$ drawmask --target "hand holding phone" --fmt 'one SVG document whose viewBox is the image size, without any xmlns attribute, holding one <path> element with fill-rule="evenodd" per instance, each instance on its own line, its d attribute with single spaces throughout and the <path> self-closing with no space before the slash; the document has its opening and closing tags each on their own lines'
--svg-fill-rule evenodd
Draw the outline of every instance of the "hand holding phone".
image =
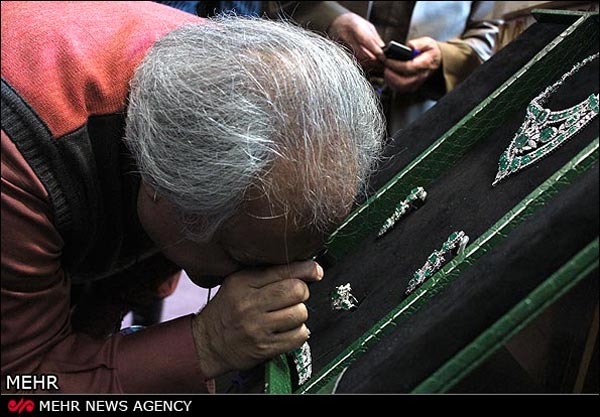
<svg viewBox="0 0 600 417">
<path fill-rule="evenodd" d="M 398 93 L 411 93 L 420 88 L 423 83 L 441 67 L 442 63 L 442 53 L 438 42 L 432 38 L 428 37 L 420 37 L 422 38 L 411 39 L 408 43 L 413 49 L 407 47 L 415 57 L 409 59 L 407 52 L 409 51 L 404 50 L 404 57 L 408 59 L 403 61 L 399 59 L 387 59 L 383 62 L 384 68 L 384 78 L 387 86 L 392 90 Z M 391 48 L 396 50 L 400 49 L 397 45 Z"/>
<path fill-rule="evenodd" d="M 403 61 L 407 61 L 411 60 L 421 52 L 417 49 L 413 49 L 407 46 L 395 41 L 390 41 L 383 50 L 384 53 L 387 58 Z"/>
</svg>

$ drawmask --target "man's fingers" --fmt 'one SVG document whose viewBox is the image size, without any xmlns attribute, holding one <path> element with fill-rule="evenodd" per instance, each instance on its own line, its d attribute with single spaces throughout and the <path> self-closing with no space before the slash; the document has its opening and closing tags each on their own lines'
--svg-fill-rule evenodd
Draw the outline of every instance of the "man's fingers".
<svg viewBox="0 0 600 417">
<path fill-rule="evenodd" d="M 368 47 L 364 46 L 363 45 L 363 49 L 367 49 L 369 53 L 373 60 L 380 59 L 385 56 L 385 55 L 382 48 L 380 47 L 375 43 L 371 43 Z"/>
<path fill-rule="evenodd" d="M 301 326 L 291 330 L 273 335 L 273 344 L 276 350 L 280 353 L 284 353 L 289 352 L 300 347 L 304 342 L 308 340 L 310 332 L 304 323 Z"/>
<path fill-rule="evenodd" d="M 400 75 L 407 76 L 411 76 L 416 75 L 426 70 L 426 68 L 423 68 L 419 63 L 415 63 L 414 60 L 408 61 L 403 61 L 387 58 L 384 63 L 385 67 Z"/>
<path fill-rule="evenodd" d="M 384 78 L 387 84 L 394 90 L 400 93 L 408 93 L 416 91 L 423 83 L 426 79 L 428 74 L 424 73 L 412 76 L 402 76 L 387 68 L 386 68 L 384 72 Z"/>
<path fill-rule="evenodd" d="M 289 331 L 297 328 L 304 324 L 308 318 L 308 311 L 306 306 L 304 303 L 300 303 L 287 308 L 272 312 L 268 314 L 268 320 L 271 324 L 271 331 L 275 333 L 280 333 Z"/>
<path fill-rule="evenodd" d="M 436 43 L 436 42 L 433 38 L 427 37 L 420 37 L 422 38 L 417 38 L 409 40 L 406 44 L 411 48 L 420 50 L 422 52 L 426 51 L 433 48 Z"/>
<path fill-rule="evenodd" d="M 415 68 L 419 68 L 422 70 L 436 70 L 440 63 L 435 60 L 433 49 L 422 53 L 416 56 L 413 60 L 408 62 L 413 64 Z"/>
<path fill-rule="evenodd" d="M 375 26 L 372 26 L 373 36 L 371 39 L 371 45 L 369 48 L 378 58 L 381 56 L 386 56 L 383 52 L 383 48 L 385 47 L 385 43 L 375 28 Z"/>
<path fill-rule="evenodd" d="M 275 282 L 281 281 L 292 278 L 300 279 L 301 281 L 312 282 L 321 280 L 323 276 L 323 270 L 321 266 L 314 261 L 303 261 L 301 262 L 295 262 L 285 265 L 275 266 L 253 271 L 250 280 L 250 286 L 257 288 L 261 288 Z"/>
<path fill-rule="evenodd" d="M 293 278 L 275 282 L 260 288 L 256 296 L 266 312 L 270 312 L 283 309 L 307 301 L 310 294 L 307 284 L 302 280 Z"/>
<path fill-rule="evenodd" d="M 356 57 L 359 62 L 376 60 L 376 56 L 369 50 L 365 47 L 361 45 L 355 51 L 355 53 Z"/>
<path fill-rule="evenodd" d="M 362 47 L 368 50 L 371 55 L 376 56 L 383 54 L 382 46 L 383 42 L 379 36 L 376 31 L 367 36 L 361 36 L 358 40 Z"/>
<path fill-rule="evenodd" d="M 441 51 L 437 42 L 433 39 L 429 37 L 424 37 L 418 38 L 412 40 L 407 43 L 412 49 L 417 49 L 421 52 L 411 61 L 416 65 L 422 68 L 425 68 L 429 70 L 436 70 L 441 64 L 442 57 L 441 55 Z"/>
<path fill-rule="evenodd" d="M 433 56 L 433 52 L 425 52 L 418 55 L 410 61 L 402 61 L 390 59 L 386 59 L 384 63 L 385 66 L 395 72 L 401 75 L 410 76 L 437 69 L 439 65 Z"/>
</svg>

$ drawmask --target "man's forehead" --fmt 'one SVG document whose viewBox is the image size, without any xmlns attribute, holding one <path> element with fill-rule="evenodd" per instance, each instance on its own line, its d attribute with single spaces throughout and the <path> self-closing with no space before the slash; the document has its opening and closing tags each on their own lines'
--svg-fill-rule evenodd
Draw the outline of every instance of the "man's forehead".
<svg viewBox="0 0 600 417">
<path fill-rule="evenodd" d="M 238 259 L 266 264 L 281 264 L 300 259 L 307 259 L 316 253 L 324 243 L 324 234 L 317 232 L 314 228 L 301 226 L 295 219 L 292 209 L 274 200 L 264 191 L 264 187 L 254 185 L 247 190 L 244 201 L 238 212 L 223 225 L 219 239 L 225 248 Z"/>
<path fill-rule="evenodd" d="M 324 241 L 323 234 L 309 228 L 299 228 L 285 216 L 270 218 L 255 217 L 252 213 L 244 212 L 235 216 L 224 229 L 221 240 L 226 249 L 238 260 L 250 261 L 267 264 L 281 264 L 300 259 L 307 259 L 320 249 Z"/>
</svg>

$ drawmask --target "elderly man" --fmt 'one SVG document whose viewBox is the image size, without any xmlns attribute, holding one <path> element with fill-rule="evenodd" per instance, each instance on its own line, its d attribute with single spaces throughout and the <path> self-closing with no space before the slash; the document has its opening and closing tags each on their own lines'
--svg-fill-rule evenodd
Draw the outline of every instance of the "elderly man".
<svg viewBox="0 0 600 417">
<path fill-rule="evenodd" d="M 210 379 L 231 370 L 248 369 L 280 353 L 299 347 L 308 338 L 306 301 L 309 295 L 307 283 L 321 280 L 324 271 L 310 259 L 323 243 L 324 236 L 347 214 L 380 150 L 384 129 L 377 100 L 354 61 L 334 43 L 288 24 L 255 19 L 221 18 L 207 23 L 198 17 L 154 3 L 96 2 L 46 3 L 13 2 L 2 4 L 2 389 L 9 374 L 55 374 L 62 392 L 199 392 L 207 389 Z M 134 298 L 153 291 L 182 267 L 199 286 L 223 285 L 215 298 L 200 314 L 187 316 L 128 335 L 118 334 L 120 320 Z"/>
</svg>

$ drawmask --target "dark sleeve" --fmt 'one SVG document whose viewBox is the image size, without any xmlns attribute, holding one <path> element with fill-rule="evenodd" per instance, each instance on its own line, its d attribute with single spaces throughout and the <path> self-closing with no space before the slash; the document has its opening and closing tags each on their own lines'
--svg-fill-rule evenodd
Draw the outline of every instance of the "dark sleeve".
<svg viewBox="0 0 600 417">
<path fill-rule="evenodd" d="M 2 391 L 5 391 L 6 376 L 25 373 L 57 375 L 60 391 L 69 393 L 176 392 L 206 392 L 206 381 L 199 368 L 192 334 L 191 315 L 126 336 L 118 334 L 99 340 L 73 331 L 71 323 L 70 294 L 70 280 L 61 267 L 60 259 L 63 242 L 53 223 L 52 212 L 46 191 L 7 135 L 2 131 L 1 204 L 1 350 Z"/>
<path fill-rule="evenodd" d="M 291 19 L 306 28 L 315 31 L 326 33 L 329 27 L 336 17 L 350 11 L 334 1 L 270 1 L 268 5 L 268 16 L 272 18 L 284 18 Z"/>
<path fill-rule="evenodd" d="M 192 14 L 197 15 L 199 3 L 202 3 L 199 1 L 174 1 L 152 0 L 156 3 L 162 4 L 167 6 L 181 10 Z M 215 2 L 209 2 L 212 3 L 217 3 Z"/>
</svg>

